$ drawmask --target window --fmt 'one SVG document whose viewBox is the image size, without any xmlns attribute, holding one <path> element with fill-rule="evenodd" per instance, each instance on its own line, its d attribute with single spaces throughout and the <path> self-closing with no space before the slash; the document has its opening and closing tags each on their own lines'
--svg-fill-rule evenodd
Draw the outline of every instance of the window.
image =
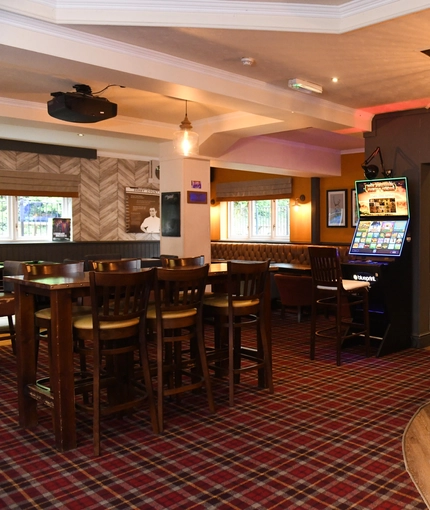
<svg viewBox="0 0 430 510">
<path fill-rule="evenodd" d="M 52 240 L 51 219 L 57 217 L 71 217 L 72 209 L 72 199 L 64 197 L 14 196 L 1 195 L 0 198 L 0 240 L 17 241 L 41 241 Z"/>
<path fill-rule="evenodd" d="M 233 240 L 253 239 L 278 240 L 289 241 L 290 237 L 289 199 L 280 199 L 276 200 L 237 201 L 225 202 L 226 206 L 220 209 L 225 212 L 226 218 L 220 218 L 228 225 L 227 232 L 227 238 Z"/>
</svg>

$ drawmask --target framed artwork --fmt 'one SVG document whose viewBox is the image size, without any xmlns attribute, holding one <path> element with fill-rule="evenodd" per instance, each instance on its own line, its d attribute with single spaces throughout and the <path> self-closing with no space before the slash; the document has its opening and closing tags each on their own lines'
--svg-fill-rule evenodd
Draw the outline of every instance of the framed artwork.
<svg viewBox="0 0 430 510">
<path fill-rule="evenodd" d="M 358 220 L 357 207 L 356 194 L 356 190 L 352 188 L 351 193 L 351 227 L 355 227 L 357 224 Z"/>
<path fill-rule="evenodd" d="M 163 192 L 161 195 L 161 235 L 167 237 L 181 237 L 180 211 L 181 203 L 180 192 Z"/>
<path fill-rule="evenodd" d="M 346 188 L 341 190 L 331 190 L 327 191 L 327 227 L 347 227 L 347 192 Z"/>
<path fill-rule="evenodd" d="M 141 234 L 140 240 L 160 240 L 160 194 L 159 190 L 131 187 L 125 187 L 125 197 L 126 233 L 132 233 Z"/>
</svg>

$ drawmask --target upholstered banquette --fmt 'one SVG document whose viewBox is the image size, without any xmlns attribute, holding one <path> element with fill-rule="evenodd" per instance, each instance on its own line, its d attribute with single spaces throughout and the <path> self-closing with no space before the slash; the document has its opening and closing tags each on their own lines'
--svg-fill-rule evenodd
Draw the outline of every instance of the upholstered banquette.
<svg viewBox="0 0 430 510">
<path fill-rule="evenodd" d="M 250 243 L 213 241 L 211 244 L 211 256 L 212 260 L 263 260 L 270 259 L 272 263 L 288 263 L 295 264 L 310 265 L 308 250 L 309 244 L 295 244 L 287 243 L 283 244 L 267 243 Z M 342 263 L 352 259 L 348 254 L 349 249 L 349 245 L 338 246 Z"/>
</svg>

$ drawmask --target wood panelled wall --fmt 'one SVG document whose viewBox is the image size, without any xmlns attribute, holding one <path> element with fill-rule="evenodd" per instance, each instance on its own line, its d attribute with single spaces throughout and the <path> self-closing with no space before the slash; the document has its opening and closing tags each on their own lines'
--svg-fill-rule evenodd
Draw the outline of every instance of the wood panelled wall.
<svg viewBox="0 0 430 510">
<path fill-rule="evenodd" d="M 116 241 L 139 240 L 140 234 L 127 233 L 125 227 L 125 187 L 153 187 L 149 182 L 149 162 L 101 157 L 94 159 L 87 159 L 56 155 L 39 154 L 4 150 L 0 150 L 0 170 L 15 171 L 28 174 L 29 181 L 37 181 L 37 174 L 51 174 L 54 180 L 56 174 L 65 174 L 76 175 L 80 177 L 79 198 L 73 198 L 73 216 L 72 220 L 74 241 Z"/>
</svg>

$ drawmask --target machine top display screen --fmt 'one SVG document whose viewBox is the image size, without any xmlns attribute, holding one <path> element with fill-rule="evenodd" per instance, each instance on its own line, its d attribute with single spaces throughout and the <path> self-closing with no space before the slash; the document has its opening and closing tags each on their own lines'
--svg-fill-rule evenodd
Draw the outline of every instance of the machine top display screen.
<svg viewBox="0 0 430 510">
<path fill-rule="evenodd" d="M 406 237 L 409 219 L 403 219 L 403 220 L 391 218 L 382 220 L 372 220 L 368 219 L 359 221 L 356 227 L 352 243 L 351 242 L 349 253 L 352 255 L 359 255 L 393 257 L 400 257 Z"/>
<path fill-rule="evenodd" d="M 356 181 L 357 209 L 359 218 L 364 219 L 369 217 L 384 216 L 409 217 L 409 206 L 407 181 L 406 177 L 400 177 L 398 178 L 380 179 L 376 180 Z"/>
</svg>

